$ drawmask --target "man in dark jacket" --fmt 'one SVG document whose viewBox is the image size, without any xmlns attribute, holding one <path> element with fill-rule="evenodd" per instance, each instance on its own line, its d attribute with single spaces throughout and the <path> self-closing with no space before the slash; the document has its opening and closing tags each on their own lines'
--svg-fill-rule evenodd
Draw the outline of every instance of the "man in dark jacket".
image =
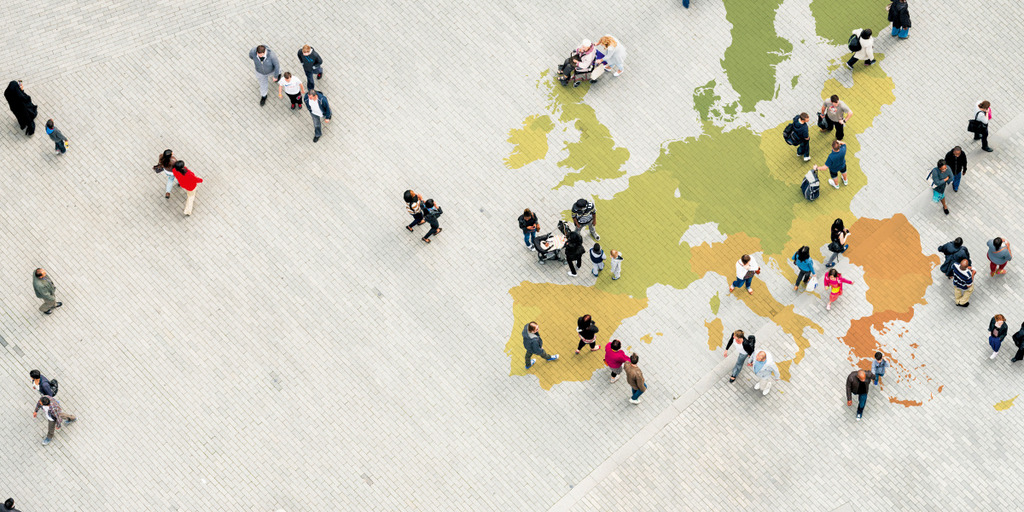
<svg viewBox="0 0 1024 512">
<path fill-rule="evenodd" d="M 547 354 L 543 348 L 543 342 L 539 334 L 539 325 L 535 322 L 529 322 L 524 328 L 522 334 L 525 351 L 525 367 L 528 371 L 535 363 L 536 359 L 531 358 L 534 354 L 538 355 L 548 361 L 555 361 L 560 357 L 556 354 L 552 355 Z"/>
<path fill-rule="evenodd" d="M 858 394 L 859 400 L 857 411 L 857 421 L 860 421 L 865 407 L 869 389 L 870 389 L 869 383 L 874 379 L 874 375 L 871 371 L 857 370 L 853 370 L 848 376 L 846 383 L 847 406 L 852 406 L 852 394 Z"/>
<path fill-rule="evenodd" d="M 963 244 L 962 237 L 958 237 L 952 241 L 938 247 L 938 251 L 945 255 L 945 259 L 939 269 L 949 278 L 952 278 L 952 266 L 957 263 L 966 258 L 970 262 L 970 257 L 968 249 Z"/>
<path fill-rule="evenodd" d="M 909 28 L 911 28 L 911 22 L 909 12 L 909 8 L 906 0 L 893 0 L 889 7 L 888 19 L 892 24 L 892 30 L 891 35 L 894 37 L 899 36 L 900 39 L 905 39 L 909 37 Z"/>
<path fill-rule="evenodd" d="M 328 124 L 332 116 L 329 103 L 326 96 L 314 90 L 310 87 L 307 95 L 304 99 L 305 106 L 312 116 L 314 127 L 314 135 L 313 142 L 317 142 L 322 134 L 321 121 Z"/>
<path fill-rule="evenodd" d="M 944 160 L 951 170 L 953 174 L 952 186 L 955 193 L 957 192 L 960 185 L 962 175 L 966 173 L 967 159 L 965 154 L 962 150 L 960 146 L 956 146 L 949 152 L 945 156 Z"/>
<path fill-rule="evenodd" d="M 298 52 L 298 58 L 303 67 L 307 81 L 307 89 L 313 89 L 315 84 L 314 73 L 316 74 L 316 79 L 322 78 L 323 71 L 322 66 L 323 61 L 317 52 L 310 45 L 304 45 Z"/>
<path fill-rule="evenodd" d="M 30 370 L 30 377 L 33 381 L 32 387 L 38 391 L 43 396 L 48 396 L 53 397 L 55 394 L 51 386 L 50 381 L 37 370 Z"/>
<path fill-rule="evenodd" d="M 18 509 L 15 509 L 14 506 L 15 503 L 13 498 L 8 498 L 3 504 L 3 509 L 4 511 L 15 512 L 19 512 Z"/>
<path fill-rule="evenodd" d="M 259 85 L 261 98 L 259 106 L 263 106 L 266 102 L 270 80 L 277 82 L 280 78 L 282 74 L 278 60 L 276 56 L 269 48 L 264 45 L 258 45 L 249 52 L 249 58 L 253 61 L 257 80 Z"/>
<path fill-rule="evenodd" d="M 747 358 L 753 354 L 756 346 L 756 337 L 752 335 L 745 337 L 743 330 L 737 330 L 728 338 L 728 342 L 725 346 L 724 357 L 728 356 L 729 348 L 735 343 L 739 345 L 741 350 L 737 358 L 737 361 L 730 376 L 729 383 L 734 382 L 742 369 L 743 365 Z"/>
</svg>

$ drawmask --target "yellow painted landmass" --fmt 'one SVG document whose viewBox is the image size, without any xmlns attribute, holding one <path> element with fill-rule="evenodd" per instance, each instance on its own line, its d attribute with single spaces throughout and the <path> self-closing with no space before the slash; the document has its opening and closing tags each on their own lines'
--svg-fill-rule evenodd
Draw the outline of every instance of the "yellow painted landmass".
<svg viewBox="0 0 1024 512">
<path fill-rule="evenodd" d="M 542 388 L 546 390 L 561 382 L 590 380 L 595 370 L 605 367 L 603 350 L 592 352 L 587 347 L 578 355 L 574 354 L 579 340 L 576 330 L 577 317 L 590 313 L 600 330 L 596 341 L 603 346 L 625 319 L 633 316 L 648 306 L 648 299 L 637 299 L 624 295 L 616 295 L 586 286 L 523 282 L 509 291 L 512 296 L 514 321 L 505 351 L 510 357 L 510 375 L 536 375 Z M 521 333 L 524 326 L 531 321 L 538 322 L 545 349 L 549 354 L 560 354 L 560 359 L 552 363 L 538 358 L 537 364 L 527 371 L 524 367 L 525 355 Z M 631 340 L 622 339 L 624 346 L 629 346 Z"/>
<path fill-rule="evenodd" d="M 544 159 L 547 155 L 548 147 L 547 135 L 553 130 L 554 125 L 549 116 L 545 115 L 534 115 L 526 118 L 521 129 L 511 129 L 507 141 L 514 145 L 512 152 L 504 161 L 506 166 L 511 169 L 519 169 L 530 163 Z"/>
<path fill-rule="evenodd" d="M 1014 402 L 1019 395 L 1018 395 L 1010 399 L 999 402 L 993 406 L 998 411 L 1003 411 L 1008 409 L 1014 405 Z"/>
<path fill-rule="evenodd" d="M 710 322 L 706 321 L 704 323 L 708 333 L 708 346 L 709 350 L 715 350 L 722 346 L 724 329 L 723 323 L 720 318 L 716 318 Z"/>
</svg>

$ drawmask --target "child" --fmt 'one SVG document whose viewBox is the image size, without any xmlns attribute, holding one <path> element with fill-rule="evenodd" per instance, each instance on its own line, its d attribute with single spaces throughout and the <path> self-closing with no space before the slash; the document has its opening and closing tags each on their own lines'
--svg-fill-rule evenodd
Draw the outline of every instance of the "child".
<svg viewBox="0 0 1024 512">
<path fill-rule="evenodd" d="M 872 372 L 875 376 L 874 385 L 879 385 L 880 379 L 884 375 L 889 364 L 888 361 L 883 359 L 883 354 L 880 352 L 876 352 L 874 356 L 875 361 L 872 362 Z"/>
<path fill-rule="evenodd" d="M 610 253 L 611 257 L 610 261 L 612 276 L 612 280 L 618 280 L 620 276 L 621 272 L 621 266 L 623 258 L 621 253 L 616 250 L 611 250 Z"/>
<path fill-rule="evenodd" d="M 598 242 L 596 243 L 590 251 L 589 255 L 593 265 L 592 273 L 596 278 L 604 267 L 605 255 Z"/>
<path fill-rule="evenodd" d="M 303 105 L 302 97 L 305 93 L 305 90 L 301 81 L 297 77 L 293 77 L 290 72 L 283 72 L 283 78 L 279 80 L 279 98 L 282 98 L 282 89 L 288 96 L 291 103 L 291 109 L 294 110 L 297 105 Z"/>
<path fill-rule="evenodd" d="M 614 383 L 622 370 L 622 365 L 630 358 L 621 349 L 621 341 L 616 339 L 605 346 L 606 355 L 604 361 L 611 371 L 611 375 L 610 382 Z"/>
<path fill-rule="evenodd" d="M 842 294 L 843 284 L 853 284 L 853 282 L 844 278 L 835 268 L 830 269 L 824 280 L 824 285 L 830 292 L 829 302 L 826 309 L 830 311 L 832 303 L 836 301 Z"/>
<path fill-rule="evenodd" d="M 54 127 L 54 120 L 48 119 L 45 126 L 46 132 L 50 139 L 55 142 L 55 153 L 58 155 L 64 154 L 68 146 L 68 140 L 59 130 Z"/>
<path fill-rule="evenodd" d="M 591 315 L 587 314 L 578 319 L 578 326 L 577 331 L 579 334 L 580 340 L 575 354 L 579 354 L 581 349 L 586 345 L 590 346 L 592 351 L 600 350 L 601 346 L 596 344 L 596 333 L 600 331 L 592 320 Z"/>
</svg>

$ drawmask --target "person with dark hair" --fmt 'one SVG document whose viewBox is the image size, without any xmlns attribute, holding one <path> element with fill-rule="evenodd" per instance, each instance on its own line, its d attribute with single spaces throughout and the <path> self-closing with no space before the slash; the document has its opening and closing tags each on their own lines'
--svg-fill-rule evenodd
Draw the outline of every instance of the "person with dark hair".
<svg viewBox="0 0 1024 512">
<path fill-rule="evenodd" d="M 797 139 L 801 141 L 798 145 L 796 154 L 803 157 L 805 162 L 810 160 L 809 147 L 809 129 L 807 123 L 810 115 L 805 112 L 798 115 L 793 118 L 793 123 Z"/>
<path fill-rule="evenodd" d="M 605 255 L 599 243 L 596 242 L 588 254 L 592 263 L 592 273 L 594 277 L 598 277 L 601 270 L 603 270 L 605 266 Z"/>
<path fill-rule="evenodd" d="M 281 75 L 279 62 L 274 52 L 264 45 L 258 45 L 249 52 L 249 58 L 253 61 L 255 68 L 256 78 L 258 82 L 261 96 L 260 102 L 260 106 L 264 105 L 266 101 L 269 88 L 269 80 L 276 82 L 280 79 Z"/>
<path fill-rule="evenodd" d="M 960 146 L 955 146 L 952 150 L 948 152 L 943 160 L 950 166 L 953 174 L 952 186 L 954 192 L 957 192 L 959 188 L 962 176 L 966 174 L 967 159 L 965 154 L 962 150 Z"/>
<path fill-rule="evenodd" d="M 859 60 L 864 60 L 865 66 L 870 66 L 875 62 L 873 52 L 872 29 L 856 29 L 851 33 L 859 38 L 861 49 L 853 53 L 846 65 L 852 70 L 855 63 Z"/>
<path fill-rule="evenodd" d="M 963 244 L 962 237 L 958 237 L 952 241 L 942 245 L 936 249 L 945 256 L 945 260 L 939 267 L 941 272 L 949 278 L 952 278 L 952 267 L 959 263 L 963 259 L 967 258 L 970 262 L 969 250 Z"/>
<path fill-rule="evenodd" d="M 314 74 L 316 74 L 315 79 L 321 79 L 323 74 L 322 64 L 323 60 L 315 50 L 310 45 L 303 45 L 298 52 L 298 58 L 303 67 L 305 75 L 307 79 L 308 88 L 312 89 L 315 85 Z"/>
<path fill-rule="evenodd" d="M 279 98 L 283 98 L 282 92 L 288 95 L 290 102 L 290 109 L 294 110 L 297 106 L 302 105 L 305 92 L 302 82 L 298 77 L 294 77 L 290 72 L 286 71 L 279 82 Z"/>
<path fill-rule="evenodd" d="M 842 276 L 835 268 L 829 270 L 823 282 L 824 286 L 830 294 L 828 304 L 826 308 L 827 310 L 831 310 L 832 304 L 843 294 L 843 284 L 853 284 L 853 282 Z"/>
<path fill-rule="evenodd" d="M 747 358 L 753 354 L 756 344 L 756 337 L 752 335 L 745 337 L 743 330 L 737 330 L 728 338 L 723 357 L 727 357 L 729 349 L 735 342 L 741 349 L 736 362 L 730 376 L 729 382 L 733 383 L 736 379 L 742 369 L 743 365 Z M 752 361 L 748 366 L 753 365 Z"/>
<path fill-rule="evenodd" d="M 588 226 L 591 237 L 596 241 L 600 241 L 600 237 L 596 231 L 596 209 L 593 203 L 580 197 L 574 204 L 571 210 L 572 214 L 572 218 L 577 232 L 580 232 L 583 226 Z"/>
<path fill-rule="evenodd" d="M 745 254 L 736 262 L 736 278 L 729 287 L 730 294 L 736 288 L 741 287 L 745 287 L 749 294 L 754 294 L 751 286 L 754 275 L 760 273 L 760 269 L 755 259 L 749 255 Z"/>
<path fill-rule="evenodd" d="M 182 160 L 179 160 L 174 163 L 173 168 L 175 177 L 179 184 L 187 192 L 187 198 L 183 213 L 185 216 L 191 216 L 194 204 L 197 185 L 204 180 L 196 176 L 194 172 L 187 168 Z"/>
<path fill-rule="evenodd" d="M 525 369 L 529 369 L 536 363 L 536 359 L 531 358 L 534 355 L 538 355 L 548 361 L 555 361 L 560 357 L 556 354 L 551 356 L 543 350 L 543 342 L 539 333 L 539 324 L 536 322 L 529 322 L 524 328 L 522 333 L 525 351 Z"/>
<path fill-rule="evenodd" d="M 596 334 L 600 331 L 588 313 L 578 318 L 578 325 L 577 330 L 580 340 L 575 353 L 579 354 L 581 349 L 586 345 L 589 345 L 592 352 L 600 350 L 601 346 L 596 343 Z"/>
<path fill-rule="evenodd" d="M 69 145 L 69 141 L 55 125 L 53 119 L 48 119 L 45 125 L 45 130 L 50 139 L 55 143 L 55 154 L 60 155 L 66 153 L 67 148 Z"/>
<path fill-rule="evenodd" d="M 825 116 L 826 123 L 826 128 L 820 130 L 823 132 L 831 132 L 835 127 L 836 135 L 836 140 L 842 141 L 844 137 L 844 131 L 845 125 L 852 116 L 853 112 L 844 102 L 840 100 L 838 95 L 832 95 L 829 99 L 824 101 L 820 113 Z M 833 143 L 833 151 L 836 147 Z"/>
<path fill-rule="evenodd" d="M 42 396 L 38 401 L 33 414 L 33 418 L 37 417 L 37 413 L 42 408 L 44 412 L 44 416 L 49 422 L 47 435 L 41 444 L 48 445 L 51 441 L 55 429 L 60 430 L 63 421 L 69 424 L 77 420 L 74 415 L 63 412 L 58 399 L 46 396 Z"/>
<path fill-rule="evenodd" d="M 428 199 L 423 205 L 424 211 L 424 220 L 429 223 L 430 229 L 422 239 L 426 243 L 431 243 L 431 237 L 443 231 L 439 226 L 438 218 L 442 215 L 443 211 L 439 205 L 432 199 Z"/>
<path fill-rule="evenodd" d="M 830 230 L 830 242 L 827 247 L 831 254 L 824 266 L 828 268 L 834 267 L 839 255 L 847 250 L 849 246 L 846 241 L 850 235 L 850 231 L 844 227 L 844 224 L 841 218 L 836 218 L 833 223 Z"/>
<path fill-rule="evenodd" d="M 841 188 L 835 179 L 841 175 L 843 184 L 848 186 L 847 173 L 847 167 L 845 159 L 847 146 L 843 140 L 836 140 L 832 142 L 832 150 L 823 166 L 816 166 L 815 170 L 821 171 L 828 170 L 830 175 L 828 183 L 836 189 Z"/>
<path fill-rule="evenodd" d="M 997 237 L 987 242 L 988 250 L 987 257 L 990 262 L 990 276 L 1006 274 L 1005 268 L 1007 264 L 1012 258 L 1012 252 L 1008 240 L 1002 237 Z"/>
<path fill-rule="evenodd" d="M 627 381 L 630 385 L 632 392 L 629 402 L 633 404 L 638 404 L 640 396 L 646 391 L 648 387 L 643 376 L 642 372 L 637 365 L 640 357 L 634 353 L 630 355 L 629 360 L 623 363 L 623 369 L 627 376 Z"/>
<path fill-rule="evenodd" d="M 852 406 L 852 395 L 857 394 L 859 398 L 857 412 L 857 421 L 860 421 L 865 407 L 869 389 L 868 382 L 875 377 L 872 372 L 861 370 L 854 370 L 848 376 L 846 383 L 847 406 Z"/>
<path fill-rule="evenodd" d="M 412 232 L 414 227 L 425 222 L 422 208 L 423 204 L 423 199 L 421 195 L 410 189 L 405 191 L 403 195 L 403 198 L 406 204 L 407 211 L 413 218 L 412 222 L 408 225 L 406 227 L 408 231 Z"/>
<path fill-rule="evenodd" d="M 178 186 L 178 184 L 173 171 L 173 167 L 177 159 L 174 157 L 171 149 L 167 149 L 158 156 L 158 163 L 152 167 L 156 173 L 165 175 L 166 179 L 165 198 L 170 198 L 173 187 Z"/>
<path fill-rule="evenodd" d="M 43 303 L 38 310 L 49 316 L 55 308 L 61 307 L 63 303 L 56 301 L 55 294 L 55 285 L 45 270 L 40 267 L 34 270 L 33 287 L 37 298 L 42 299 Z"/>
<path fill-rule="evenodd" d="M 874 381 L 874 385 L 879 385 L 880 380 L 884 375 L 889 365 L 888 361 L 884 359 L 883 353 L 877 351 L 874 355 L 874 360 L 872 363 L 872 372 L 875 376 Z"/>
<path fill-rule="evenodd" d="M 900 39 L 905 39 L 909 37 L 909 28 L 911 28 L 911 22 L 907 0 L 892 0 L 892 3 L 887 7 L 888 11 L 888 15 L 887 20 L 892 23 L 891 37 L 899 36 Z"/>
<path fill-rule="evenodd" d="M 971 267 L 968 259 L 964 258 L 956 265 L 952 266 L 952 276 L 955 304 L 960 307 L 968 307 L 970 297 L 973 291 L 973 284 L 977 271 Z"/>
<path fill-rule="evenodd" d="M 321 121 L 326 124 L 329 124 L 332 114 L 328 100 L 325 95 L 310 88 L 307 93 L 304 99 L 305 106 L 311 115 L 314 126 L 314 134 L 313 143 L 317 142 L 322 135 L 321 125 Z"/>
<path fill-rule="evenodd" d="M 990 321 L 990 324 L 988 329 L 989 337 L 988 341 L 993 352 L 990 357 L 991 360 L 996 358 L 1001 347 L 1001 344 L 1007 335 L 1008 329 L 1004 315 L 1000 314 L 996 314 Z"/>
<path fill-rule="evenodd" d="M 926 178 L 930 180 L 933 193 L 932 202 L 941 203 L 945 215 L 949 215 L 949 210 L 945 200 L 944 192 L 947 184 L 952 181 L 953 175 L 944 160 L 939 159 L 935 167 L 931 170 Z"/>
<path fill-rule="evenodd" d="M 569 231 L 567 238 L 566 244 L 564 249 L 567 262 L 569 269 L 568 275 L 572 277 L 577 277 L 577 270 L 582 266 L 582 258 L 586 251 L 583 242 L 582 235 L 577 231 Z"/>
<path fill-rule="evenodd" d="M 994 151 L 988 144 L 989 126 L 992 116 L 991 104 L 988 100 L 977 103 L 977 109 L 974 114 L 974 120 L 979 122 L 979 127 L 974 136 L 974 140 L 982 140 L 982 150 L 989 152 Z"/>
<path fill-rule="evenodd" d="M 4 511 L 15 512 L 20 512 L 19 510 L 14 508 L 14 506 L 15 502 L 13 498 L 9 498 L 3 503 Z"/>
<path fill-rule="evenodd" d="M 25 130 L 26 135 L 30 136 L 34 134 L 35 126 L 34 118 L 35 120 L 38 110 L 37 106 L 33 104 L 30 96 L 24 92 L 22 82 L 19 80 L 10 82 L 4 94 L 10 109 L 15 116 L 19 124 L 20 129 Z"/>
<path fill-rule="evenodd" d="M 33 382 L 32 387 L 40 393 L 40 395 L 53 397 L 55 393 L 50 385 L 50 381 L 37 370 L 30 370 L 30 377 Z"/>
<path fill-rule="evenodd" d="M 605 354 L 604 361 L 610 370 L 610 382 L 613 383 L 617 380 L 622 369 L 624 362 L 629 360 L 629 357 L 621 350 L 622 342 L 616 339 L 605 345 Z"/>
<path fill-rule="evenodd" d="M 794 287 L 794 291 L 799 290 L 802 283 L 805 287 L 813 277 L 816 279 L 816 275 L 814 271 L 814 263 L 810 256 L 810 248 L 807 246 L 802 246 L 793 255 L 792 260 L 797 267 L 799 271 Z"/>
<path fill-rule="evenodd" d="M 1022 323 L 1020 330 L 1013 334 L 1012 339 L 1017 349 L 1016 353 L 1011 360 L 1011 363 L 1014 363 L 1024 359 L 1024 323 Z"/>
<path fill-rule="evenodd" d="M 536 249 L 534 245 L 535 243 L 536 234 L 539 228 L 539 223 L 532 211 L 528 207 L 518 219 L 519 226 L 523 233 L 525 244 L 528 250 L 535 251 Z"/>
</svg>

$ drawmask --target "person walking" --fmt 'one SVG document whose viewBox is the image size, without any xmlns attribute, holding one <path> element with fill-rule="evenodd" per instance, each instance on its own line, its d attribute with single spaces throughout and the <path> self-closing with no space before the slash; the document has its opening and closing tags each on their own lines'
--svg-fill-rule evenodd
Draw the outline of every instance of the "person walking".
<svg viewBox="0 0 1024 512">
<path fill-rule="evenodd" d="M 830 242 L 827 247 L 831 254 L 824 266 L 827 268 L 831 268 L 835 266 L 838 256 L 849 248 L 847 240 L 850 235 L 850 231 L 846 229 L 841 218 L 836 218 L 830 229 Z"/>
<path fill-rule="evenodd" d="M 762 390 L 762 395 L 767 395 L 774 381 L 779 378 L 778 371 L 773 358 L 767 351 L 761 350 L 757 352 L 752 365 L 752 369 L 757 381 L 754 386 L 754 390 Z"/>
<path fill-rule="evenodd" d="M 33 418 L 37 417 L 37 413 L 42 409 L 45 417 L 49 422 L 47 434 L 42 443 L 43 445 L 47 445 L 51 442 L 55 429 L 59 430 L 63 423 L 71 423 L 77 420 L 75 416 L 71 414 L 63 412 L 59 401 L 53 397 L 43 396 L 38 401 L 33 414 Z"/>
<path fill-rule="evenodd" d="M 37 298 L 42 299 L 43 303 L 38 310 L 49 316 L 55 308 L 61 307 L 64 303 L 56 301 L 55 294 L 55 285 L 45 270 L 40 267 L 34 270 L 33 287 Z"/>
<path fill-rule="evenodd" d="M 841 174 L 843 184 L 848 186 L 847 173 L 847 168 L 845 160 L 846 150 L 846 143 L 840 140 L 837 140 L 832 142 L 832 151 L 827 158 L 824 166 L 816 166 L 815 169 L 819 171 L 828 170 L 830 175 L 828 183 L 836 189 L 840 188 L 836 180 Z"/>
<path fill-rule="evenodd" d="M 35 125 L 34 119 L 37 117 L 38 110 L 37 106 L 33 104 L 30 96 L 24 92 L 23 82 L 19 80 L 9 82 L 4 94 L 10 109 L 18 121 L 21 130 L 25 130 L 25 134 L 29 136 L 34 135 Z"/>
<path fill-rule="evenodd" d="M 537 232 L 539 229 L 539 223 L 531 210 L 528 207 L 518 219 L 520 229 L 522 230 L 525 244 L 527 249 L 532 251 L 536 251 L 535 244 L 535 240 Z"/>
<path fill-rule="evenodd" d="M 423 200 L 421 195 L 416 193 L 411 189 L 405 191 L 403 195 L 407 211 L 413 218 L 412 222 L 406 227 L 408 231 L 412 232 L 414 227 L 425 222 L 422 208 L 423 204 Z"/>
<path fill-rule="evenodd" d="M 323 75 L 323 71 L 322 67 L 323 61 L 319 54 L 309 45 L 303 45 L 298 52 L 298 58 L 303 67 L 309 89 L 313 89 L 315 86 L 314 73 L 316 79 L 321 79 Z"/>
<path fill-rule="evenodd" d="M 14 508 L 15 502 L 13 498 L 8 498 L 3 504 L 3 510 L 6 512 L 20 512 L 19 510 Z"/>
<path fill-rule="evenodd" d="M 960 146 L 956 146 L 946 154 L 944 160 L 951 169 L 953 174 L 952 186 L 954 192 L 957 192 L 960 186 L 962 176 L 966 174 L 967 159 L 965 154 L 962 150 Z"/>
<path fill-rule="evenodd" d="M 577 231 L 569 231 L 565 247 L 565 254 L 569 270 L 568 275 L 572 277 L 577 277 L 577 270 L 582 266 L 582 258 L 586 251 L 583 242 L 582 235 Z"/>
<path fill-rule="evenodd" d="M 865 407 L 869 389 L 868 381 L 874 378 L 872 372 L 861 370 L 854 370 L 848 376 L 846 383 L 847 406 L 852 406 L 852 394 L 858 395 L 857 421 L 860 421 Z"/>
<path fill-rule="evenodd" d="M 933 191 L 932 202 L 941 203 L 945 215 L 949 215 L 949 211 L 944 194 L 947 184 L 953 180 L 953 174 L 945 163 L 945 161 L 940 159 L 937 163 L 935 168 L 931 170 L 926 178 L 931 181 L 931 187 Z"/>
<path fill-rule="evenodd" d="M 630 355 L 629 360 L 623 363 L 623 368 L 626 374 L 628 382 L 632 390 L 632 394 L 629 402 L 633 404 L 638 404 L 640 396 L 646 391 L 648 387 L 643 376 L 642 372 L 637 365 L 640 357 L 634 353 Z"/>
<path fill-rule="evenodd" d="M 577 330 L 580 340 L 575 353 L 579 354 L 581 349 L 586 345 L 589 345 L 592 352 L 602 348 L 596 342 L 596 334 L 600 331 L 588 313 L 578 318 L 578 326 Z"/>
<path fill-rule="evenodd" d="M 605 266 L 604 262 L 606 258 L 604 253 L 599 243 L 595 243 L 591 250 L 589 252 L 589 256 L 592 263 L 592 273 L 594 277 L 598 277 L 601 270 L 603 270 Z"/>
<path fill-rule="evenodd" d="M 195 198 L 197 185 L 204 180 L 196 176 L 194 172 L 187 168 L 182 160 L 177 160 L 173 166 L 175 177 L 178 183 L 187 193 L 187 197 L 183 213 L 186 217 L 192 214 Z"/>
<path fill-rule="evenodd" d="M 424 212 L 424 220 L 429 223 L 430 229 L 422 239 L 426 243 L 431 243 L 431 237 L 442 232 L 442 228 L 439 227 L 438 218 L 442 215 L 443 211 L 440 206 L 433 199 L 429 199 L 423 204 Z"/>
<path fill-rule="evenodd" d="M 612 273 L 612 280 L 617 280 L 620 278 L 622 261 L 623 261 L 622 253 L 616 250 L 610 250 L 610 270 Z"/>
<path fill-rule="evenodd" d="M 156 173 L 164 175 L 166 179 L 165 194 L 165 198 L 170 198 L 172 188 L 179 185 L 173 171 L 173 167 L 177 159 L 174 157 L 171 149 L 167 149 L 158 156 L 158 163 L 152 167 Z"/>
<path fill-rule="evenodd" d="M 882 352 L 876 352 L 874 355 L 874 360 L 872 363 L 872 369 L 871 371 L 874 375 L 874 385 L 879 385 L 881 377 L 883 377 L 889 365 L 889 361 L 885 360 Z"/>
<path fill-rule="evenodd" d="M 798 115 L 793 118 L 794 134 L 795 138 L 800 141 L 796 150 L 797 155 L 803 157 L 803 161 L 810 161 L 809 142 L 809 129 L 807 123 L 810 115 L 805 112 Z"/>
<path fill-rule="evenodd" d="M 997 314 L 990 320 L 989 331 L 989 344 L 993 352 L 990 357 L 991 360 L 996 358 L 1001 347 L 1002 342 L 1005 338 L 1007 334 L 1008 328 L 1006 324 L 1005 317 L 1001 314 Z"/>
<path fill-rule="evenodd" d="M 855 63 L 859 60 L 864 60 L 865 66 L 870 66 L 875 62 L 873 52 L 873 46 L 872 29 L 857 29 L 852 31 L 852 35 L 857 36 L 861 49 L 855 52 L 847 62 L 846 65 L 852 70 Z"/>
<path fill-rule="evenodd" d="M 583 226 L 587 226 L 591 236 L 595 241 L 599 241 L 600 237 L 596 231 L 596 209 L 593 203 L 580 197 L 572 207 L 572 218 L 577 232 L 581 231 Z"/>
<path fill-rule="evenodd" d="M 892 3 L 887 7 L 888 11 L 888 15 L 887 20 L 892 23 L 891 36 L 906 40 L 909 36 L 909 31 L 911 24 L 907 0 L 892 0 Z"/>
<path fill-rule="evenodd" d="M 944 255 L 945 259 L 940 266 L 940 271 L 949 278 L 951 279 L 953 274 L 953 267 L 958 264 L 961 260 L 966 259 L 970 262 L 969 250 L 963 245 L 963 241 L 961 237 L 957 238 L 938 247 L 937 251 Z"/>
<path fill-rule="evenodd" d="M 596 62 L 596 66 L 603 66 L 605 70 L 612 71 L 614 76 L 620 76 L 624 71 L 624 61 L 626 57 L 626 49 L 621 45 L 617 39 L 610 35 L 605 35 L 598 40 L 597 45 L 604 47 L 603 57 Z"/>
<path fill-rule="evenodd" d="M 814 263 L 810 256 L 810 248 L 807 246 L 802 246 L 794 254 L 792 258 L 793 263 L 795 264 L 799 271 L 794 287 L 794 291 L 800 290 L 801 285 L 807 286 L 811 279 L 816 279 L 816 275 L 814 271 Z"/>
<path fill-rule="evenodd" d="M 539 333 L 539 324 L 536 322 L 531 322 L 525 325 L 522 333 L 525 351 L 525 367 L 528 371 L 537 361 L 531 357 L 536 354 L 548 361 L 555 361 L 560 357 L 556 354 L 550 356 L 543 348 L 543 342 Z"/>
<path fill-rule="evenodd" d="M 613 383 L 617 380 L 622 370 L 623 364 L 630 359 L 621 349 L 621 341 L 616 339 L 605 345 L 605 354 L 604 361 L 610 370 L 610 382 Z"/>
<path fill-rule="evenodd" d="M 959 265 L 952 266 L 952 276 L 955 304 L 960 307 L 968 307 L 970 297 L 973 292 L 974 279 L 977 273 L 970 265 L 969 260 L 965 258 L 960 261 Z"/>
<path fill-rule="evenodd" d="M 321 122 L 329 124 L 332 115 L 327 97 L 323 94 L 311 89 L 309 89 L 304 101 L 306 108 L 310 113 L 313 121 L 314 129 L 314 134 L 313 143 L 317 142 L 322 135 Z"/>
<path fill-rule="evenodd" d="M 734 383 L 748 357 L 753 354 L 756 344 L 756 339 L 754 335 L 745 338 L 743 330 L 737 330 L 729 337 L 724 352 L 723 357 L 727 357 L 729 349 L 735 342 L 738 346 L 739 350 L 736 363 L 730 375 L 729 383 Z M 752 362 L 747 365 L 752 365 Z"/>
<path fill-rule="evenodd" d="M 258 82 L 261 96 L 260 102 L 260 106 L 265 105 L 269 87 L 269 80 L 276 82 L 281 78 L 280 66 L 277 58 L 273 51 L 264 45 L 258 45 L 249 52 L 249 57 L 254 62 L 256 78 Z"/>
<path fill-rule="evenodd" d="M 37 370 L 30 370 L 30 377 L 32 380 L 32 387 L 40 393 L 40 395 L 45 396 L 54 397 L 57 391 L 56 380 L 50 381 Z"/>
<path fill-rule="evenodd" d="M 843 294 L 843 284 L 853 284 L 853 282 L 843 277 L 837 270 L 833 268 L 825 276 L 823 286 L 830 292 L 829 301 L 826 309 L 831 310 L 832 304 Z"/>
<path fill-rule="evenodd" d="M 990 262 L 990 276 L 1006 274 L 1005 268 L 1007 264 L 1012 258 L 1012 252 L 1009 242 L 1005 238 L 997 237 L 987 242 L 988 250 L 987 257 Z"/>
<path fill-rule="evenodd" d="M 745 287 L 749 294 L 754 294 L 751 285 L 754 275 L 760 273 L 760 269 L 755 259 L 751 255 L 744 254 L 736 263 L 736 278 L 729 287 L 730 294 L 736 287 Z"/>
<path fill-rule="evenodd" d="M 1024 323 L 1022 323 L 1020 330 L 1013 334 L 1012 339 L 1017 349 L 1016 353 L 1011 360 L 1011 363 L 1014 363 L 1024 359 Z"/>
<path fill-rule="evenodd" d="M 988 152 L 992 152 L 993 150 L 988 143 L 989 127 L 992 116 L 991 104 L 988 100 L 979 102 L 973 118 L 977 123 L 974 140 L 982 140 L 982 150 Z"/>
<path fill-rule="evenodd" d="M 283 73 L 283 77 L 279 82 L 279 98 L 282 98 L 282 91 L 289 96 L 290 104 L 290 109 L 294 110 L 298 106 L 303 104 L 303 98 L 305 90 L 301 81 L 297 77 L 293 77 L 291 73 L 287 71 Z"/>
<path fill-rule="evenodd" d="M 831 132 L 835 127 L 836 136 L 836 140 L 841 141 L 844 139 L 844 133 L 845 125 L 852 116 L 853 112 L 844 102 L 840 100 L 838 95 L 832 95 L 829 99 L 824 101 L 820 112 L 825 116 L 826 124 L 826 128 L 821 129 L 822 132 Z M 836 147 L 833 143 L 833 151 Z"/>
<path fill-rule="evenodd" d="M 69 145 L 69 141 L 55 125 L 53 119 L 48 119 L 45 125 L 45 130 L 50 139 L 55 143 L 55 154 L 60 155 L 66 153 L 67 148 Z"/>
</svg>

